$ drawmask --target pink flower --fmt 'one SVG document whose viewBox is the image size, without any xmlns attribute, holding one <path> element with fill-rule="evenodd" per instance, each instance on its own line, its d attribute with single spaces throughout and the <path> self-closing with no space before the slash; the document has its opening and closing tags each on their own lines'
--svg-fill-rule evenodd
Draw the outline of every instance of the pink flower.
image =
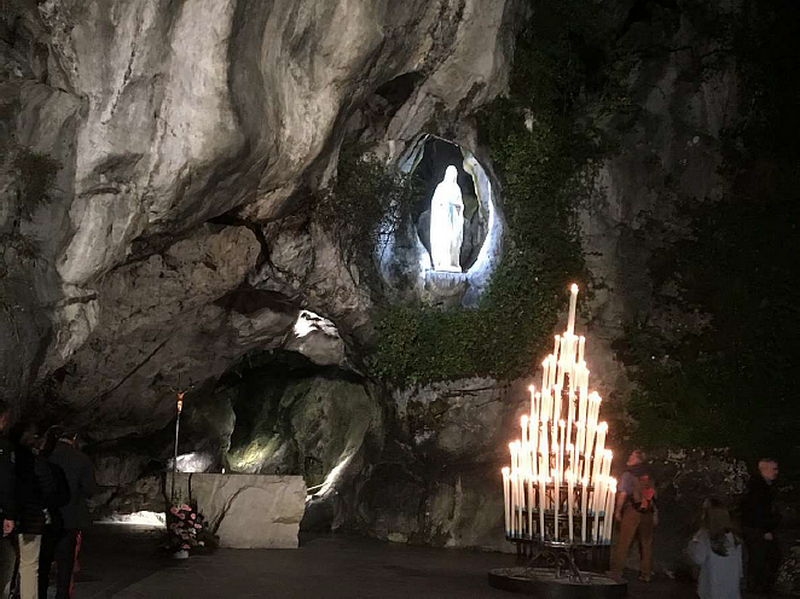
<svg viewBox="0 0 800 599">
<path fill-rule="evenodd" d="M 187 511 L 191 511 L 191 507 L 186 504 L 182 504 L 180 507 L 181 510 Z"/>
<path fill-rule="evenodd" d="M 178 509 L 174 506 L 173 505 L 170 509 L 170 513 L 177 515 L 178 513 Z"/>
<path fill-rule="evenodd" d="M 195 519 L 196 518 L 196 514 L 194 513 L 193 513 L 190 515 L 191 519 Z"/>
<path fill-rule="evenodd" d="M 187 543 L 181 545 L 182 550 L 183 549 L 187 549 L 186 550 L 190 549 L 190 548 L 189 544 L 185 544 Z"/>
<path fill-rule="evenodd" d="M 202 525 L 198 523 L 197 522 L 194 526 L 195 529 L 201 529 L 202 527 Z"/>
<path fill-rule="evenodd" d="M 178 513 L 177 515 L 181 520 L 185 520 L 185 514 L 181 513 Z"/>
</svg>

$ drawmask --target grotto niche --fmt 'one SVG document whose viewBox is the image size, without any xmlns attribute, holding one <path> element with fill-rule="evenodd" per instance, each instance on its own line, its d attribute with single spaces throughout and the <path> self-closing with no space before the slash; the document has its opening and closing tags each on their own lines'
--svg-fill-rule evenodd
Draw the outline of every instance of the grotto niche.
<svg viewBox="0 0 800 599">
<path fill-rule="evenodd" d="M 476 305 L 499 258 L 503 227 L 492 184 L 486 171 L 471 152 L 455 143 L 432 135 L 422 135 L 399 160 L 399 170 L 412 176 L 419 190 L 416 202 L 412 205 L 409 222 L 378 248 L 381 273 L 385 281 L 401 294 L 409 292 L 425 303 L 433 305 L 472 307 Z M 438 238 L 432 231 L 441 231 Z"/>
</svg>

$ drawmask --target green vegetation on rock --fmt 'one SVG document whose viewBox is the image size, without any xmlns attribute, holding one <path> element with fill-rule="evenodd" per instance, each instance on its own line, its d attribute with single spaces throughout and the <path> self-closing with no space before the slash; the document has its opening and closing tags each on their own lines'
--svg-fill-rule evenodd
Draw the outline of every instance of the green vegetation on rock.
<svg viewBox="0 0 800 599">
<path fill-rule="evenodd" d="M 650 221 L 643 234 L 666 243 L 649 261 L 650 278 L 653 284 L 656 318 L 632 323 L 615 346 L 637 385 L 628 407 L 638 424 L 632 434 L 642 444 L 698 447 L 732 446 L 740 455 L 752 458 L 772 453 L 780 459 L 797 463 L 800 420 L 796 406 L 796 356 L 800 355 L 798 307 L 800 300 L 795 276 L 800 266 L 797 225 L 800 220 L 800 145 L 796 134 L 800 127 L 797 99 L 800 95 L 800 43 L 796 31 L 800 8 L 796 3 L 778 2 L 767 5 L 749 4 L 727 25 L 726 49 L 736 58 L 741 116 L 723 135 L 723 173 L 730 187 L 721 198 L 684 198 L 677 205 L 675 222 Z"/>
<path fill-rule="evenodd" d="M 604 30 L 597 8 L 587 3 L 569 0 L 552 3 L 535 0 L 529 3 L 534 14 L 518 35 L 509 96 L 491 103 L 478 117 L 482 138 L 502 186 L 501 197 L 508 224 L 502 259 L 477 309 L 441 309 L 417 305 L 385 306 L 378 321 L 379 345 L 372 361 L 375 374 L 392 383 L 403 384 L 485 375 L 506 379 L 525 374 L 544 352 L 559 313 L 563 311 L 569 284 L 577 280 L 585 289 L 591 282 L 579 241 L 576 209 L 591 196 L 598 161 L 612 149 L 604 134 L 583 116 L 591 113 L 600 117 L 626 104 L 619 69 L 621 62 L 610 46 L 612 38 Z"/>
</svg>

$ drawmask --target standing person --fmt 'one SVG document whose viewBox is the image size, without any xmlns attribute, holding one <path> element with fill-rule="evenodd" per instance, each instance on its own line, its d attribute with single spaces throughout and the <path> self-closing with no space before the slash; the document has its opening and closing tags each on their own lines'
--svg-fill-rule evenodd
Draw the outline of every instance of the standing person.
<svg viewBox="0 0 800 599">
<path fill-rule="evenodd" d="M 701 599 L 740 599 L 740 582 L 743 572 L 741 539 L 734 531 L 729 511 L 721 500 L 712 497 L 707 499 L 703 505 L 702 525 L 689 544 L 688 553 L 694 563 L 700 566 L 700 575 L 698 581 L 698 594 Z"/>
<path fill-rule="evenodd" d="M 51 517 L 48 511 L 49 502 L 55 493 L 56 483 L 51 467 L 40 454 L 42 439 L 40 427 L 30 423 L 21 429 L 16 449 L 16 496 L 18 508 L 17 531 L 20 599 L 35 599 L 39 596 L 38 577 L 41 542 L 47 524 Z"/>
<path fill-rule="evenodd" d="M 60 510 L 62 526 L 46 535 L 42 550 L 39 583 L 41 596 L 46 596 L 49 579 L 51 562 L 55 559 L 57 566 L 56 599 L 69 599 L 72 595 L 73 582 L 72 578 L 74 566 L 78 556 L 83 531 L 90 523 L 86 499 L 97 491 L 92 464 L 88 457 L 77 447 L 78 437 L 76 433 L 61 435 L 49 459 L 63 470 L 69 485 L 69 500 Z"/>
<path fill-rule="evenodd" d="M 781 559 L 780 549 L 775 534 L 780 522 L 780 518 L 774 500 L 774 484 L 779 472 L 777 461 L 771 458 L 762 458 L 758 464 L 758 475 L 752 477 L 742 503 L 742 519 L 744 530 L 744 537 L 748 555 L 747 570 L 748 590 L 758 593 L 769 593 L 774 583 Z"/>
<path fill-rule="evenodd" d="M 0 598 L 5 599 L 7 597 L 14 571 L 16 557 L 11 537 L 15 527 L 16 513 L 16 502 L 15 491 L 16 485 L 14 464 L 15 460 L 13 446 L 7 435 L 11 417 L 10 407 L 4 400 L 0 399 L 0 520 L 2 524 L 2 538 L 0 538 Z"/>
<path fill-rule="evenodd" d="M 652 556 L 653 530 L 658 522 L 658 514 L 655 502 L 656 498 L 655 484 L 643 450 L 637 449 L 630 454 L 626 464 L 627 467 L 621 478 L 615 511 L 615 519 L 619 525 L 616 546 L 612 549 L 611 562 L 611 574 L 618 578 L 622 577 L 628 551 L 634 538 L 638 535 L 640 556 L 640 580 L 648 582 L 652 579 L 653 560 Z"/>
</svg>

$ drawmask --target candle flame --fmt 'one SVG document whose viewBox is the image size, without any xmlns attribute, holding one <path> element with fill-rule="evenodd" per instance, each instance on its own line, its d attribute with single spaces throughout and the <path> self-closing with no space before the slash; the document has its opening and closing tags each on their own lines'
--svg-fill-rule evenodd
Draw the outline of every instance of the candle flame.
<svg viewBox="0 0 800 599">
<path fill-rule="evenodd" d="M 571 286 L 571 289 L 572 293 L 577 293 L 579 288 L 577 284 L 573 283 Z"/>
<path fill-rule="evenodd" d="M 510 472 L 510 471 L 509 467 L 504 467 L 501 469 L 501 473 L 505 476 L 508 476 Z"/>
</svg>

